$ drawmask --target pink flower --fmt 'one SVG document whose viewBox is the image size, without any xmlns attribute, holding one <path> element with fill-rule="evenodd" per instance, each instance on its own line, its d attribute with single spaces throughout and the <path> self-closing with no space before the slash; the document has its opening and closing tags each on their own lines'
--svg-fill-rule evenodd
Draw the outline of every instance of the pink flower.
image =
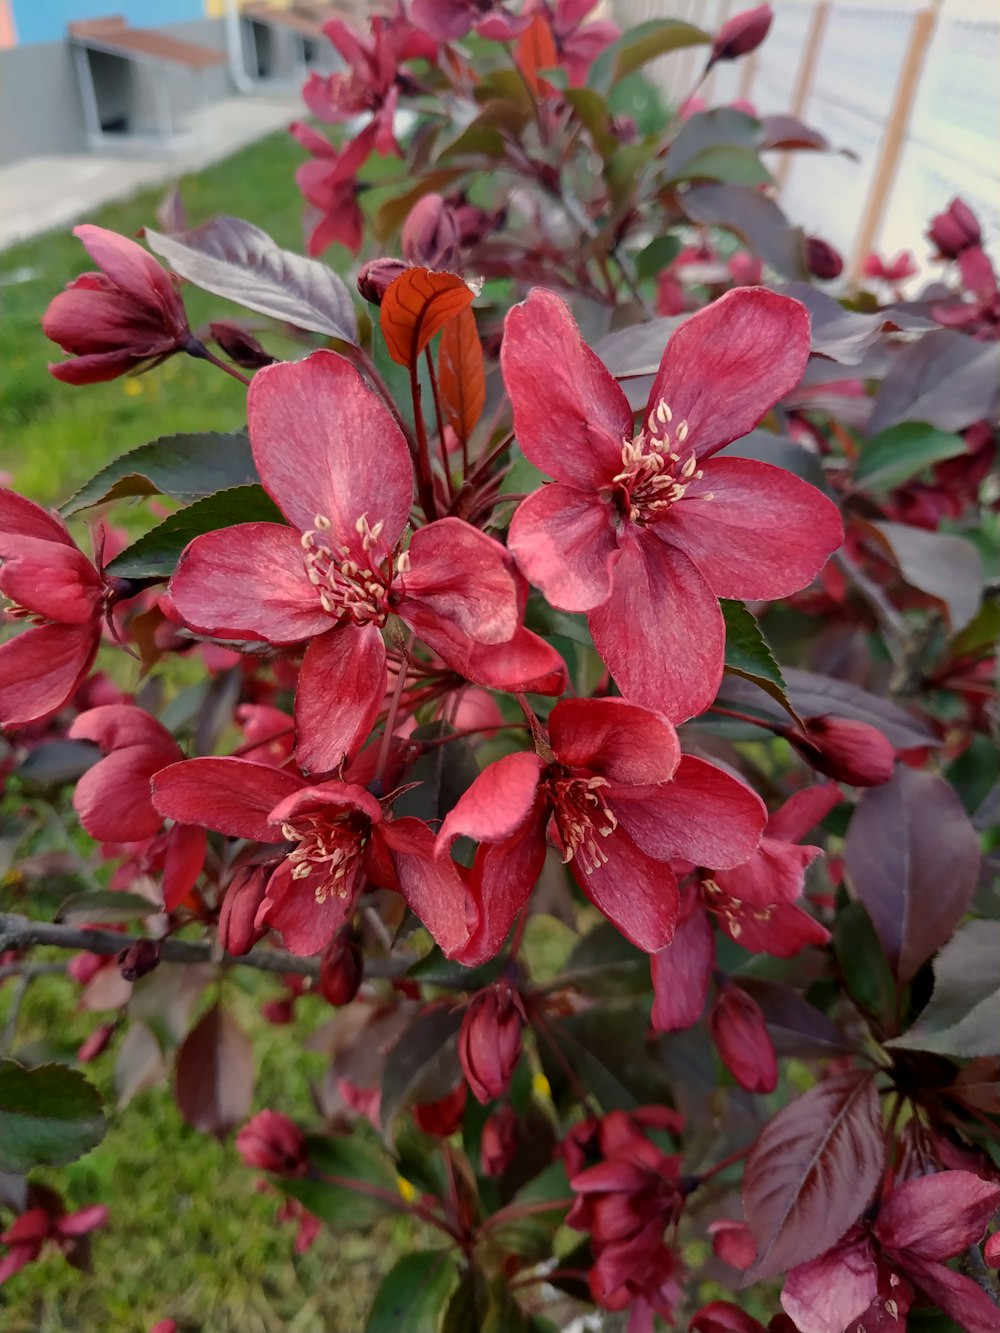
<svg viewBox="0 0 1000 1333">
<path fill-rule="evenodd" d="M 0 1244 L 8 1246 L 8 1252 L 0 1261 L 0 1284 L 29 1263 L 38 1259 L 45 1244 L 49 1243 L 67 1255 L 72 1251 L 82 1236 L 106 1223 L 109 1211 L 102 1205 L 96 1205 L 71 1213 L 61 1212 L 61 1203 L 57 1211 L 41 1207 L 33 1208 L 21 1214 L 7 1231 L 0 1235 Z"/>
<path fill-rule="evenodd" d="M 77 548 L 61 518 L 9 490 L 0 487 L 0 592 L 14 605 L 6 611 L 12 619 L 33 619 L 35 626 L 0 644 L 0 725 L 19 726 L 45 718 L 59 708 L 72 696 L 93 664 L 113 593 L 112 586 L 93 563 Z"/>
<path fill-rule="evenodd" d="M 863 271 L 866 276 L 897 285 L 917 273 L 918 268 L 911 253 L 905 250 L 900 252 L 891 260 L 885 261 L 875 251 L 868 255 L 863 266 Z"/>
<path fill-rule="evenodd" d="M 591 67 L 600 54 L 620 37 L 621 31 L 616 24 L 606 19 L 585 21 L 599 0 L 555 0 L 554 4 L 538 0 L 535 7 L 546 14 L 560 60 L 567 72 L 569 85 L 576 88 L 584 85 Z"/>
<path fill-rule="evenodd" d="M 511 15 L 497 0 L 412 0 L 411 16 L 414 23 L 437 41 L 444 43 L 460 40 L 473 30 L 488 40 L 513 41 L 528 25 L 531 17 Z"/>
<path fill-rule="evenodd" d="M 524 1007 L 519 995 L 504 979 L 492 987 L 475 995 L 464 1013 L 459 1036 L 459 1057 L 468 1085 L 479 1102 L 485 1104 L 500 1097 L 506 1091 L 521 1055 L 523 1029 L 526 1019 Z"/>
<path fill-rule="evenodd" d="M 587 612 L 594 643 L 625 696 L 680 721 L 701 712 L 714 698 L 722 675 L 725 633 L 718 597 L 765 599 L 785 596 L 806 586 L 843 537 L 837 507 L 813 487 L 780 468 L 740 458 L 713 458 L 725 445 L 748 432 L 801 377 L 809 352 L 809 317 L 800 303 L 761 289 L 743 288 L 728 293 L 681 324 L 668 342 L 638 434 L 633 436 L 633 415 L 622 389 L 582 340 L 566 305 L 553 293 L 537 289 L 507 315 L 501 360 L 519 444 L 530 461 L 556 479 L 521 502 L 510 526 L 509 545 L 524 571 L 554 607 Z"/>
<path fill-rule="evenodd" d="M 973 1280 L 949 1268 L 942 1262 L 978 1243 L 1000 1204 L 1000 1185 L 983 1180 L 967 1171 L 948 1171 L 907 1180 L 883 1199 L 874 1222 L 854 1227 L 832 1250 L 789 1271 L 781 1297 L 782 1307 L 803 1333 L 841 1333 L 845 1328 L 906 1329 L 905 1317 L 917 1288 L 968 1333 L 996 1333 L 1000 1323 L 997 1306 Z"/>
<path fill-rule="evenodd" d="M 979 222 L 972 210 L 959 198 L 955 197 L 944 212 L 933 217 L 927 235 L 937 249 L 939 257 L 946 259 L 956 259 L 967 249 L 982 246 L 982 235 Z"/>
<path fill-rule="evenodd" d="M 430 193 L 425 195 L 413 206 L 403 224 L 401 235 L 401 248 L 404 257 L 409 263 L 435 269 L 454 269 L 458 258 L 459 233 L 453 210 L 439 193 Z"/>
<path fill-rule="evenodd" d="M 358 201 L 359 187 L 355 176 L 370 155 L 374 142 L 374 131 L 370 127 L 348 143 L 340 153 L 321 135 L 305 123 L 295 122 L 289 127 L 292 133 L 313 159 L 300 165 L 295 172 L 296 183 L 312 209 L 306 220 L 308 229 L 307 251 L 312 257 L 321 254 L 333 243 L 340 243 L 356 255 L 361 248 L 363 217 Z"/>
<path fill-rule="evenodd" d="M 103 705 L 78 715 L 67 734 L 73 739 L 94 741 L 105 756 L 78 780 L 72 800 L 83 826 L 92 837 L 102 842 L 147 844 L 133 852 L 159 862 L 163 873 L 164 906 L 168 911 L 178 906 L 192 889 L 203 867 L 207 844 L 204 829 L 179 823 L 163 834 L 163 818 L 151 801 L 150 780 L 155 773 L 183 758 L 179 745 L 165 728 L 141 708 L 131 705 Z"/>
<path fill-rule="evenodd" d="M 184 551 L 169 588 L 174 611 L 192 628 L 214 637 L 257 640 L 283 645 L 308 642 L 295 700 L 296 754 L 304 770 L 331 772 L 367 738 L 386 692 L 387 672 L 382 627 L 396 615 L 452 667 L 468 676 L 485 645 L 510 644 L 520 627 L 519 590 L 507 555 L 500 544 L 457 518 L 446 518 L 415 531 L 405 553 L 401 548 L 413 498 L 413 475 L 405 441 L 392 416 L 349 363 L 331 352 L 316 352 L 300 363 L 270 366 L 257 372 L 248 394 L 249 434 L 259 474 L 291 526 L 265 522 L 242 524 L 197 537 Z"/>
<path fill-rule="evenodd" d="M 236 1135 L 236 1148 L 247 1165 L 283 1176 L 303 1176 L 308 1168 L 305 1137 L 301 1129 L 285 1115 L 267 1108 L 250 1119 Z"/>
<path fill-rule="evenodd" d="M 734 60 L 753 51 L 765 40 L 773 20 L 773 11 L 769 5 L 765 4 L 752 9 L 740 12 L 728 20 L 719 31 L 713 44 L 708 64 L 708 69 L 718 61 Z"/>
<path fill-rule="evenodd" d="M 483 771 L 444 820 L 436 845 L 442 855 L 461 834 L 479 841 L 462 902 L 411 905 L 448 955 L 473 966 L 495 955 L 534 887 L 546 853 L 546 827 L 553 820 L 556 841 L 582 890 L 628 939 L 647 952 L 661 948 L 672 937 L 678 909 L 677 883 L 667 861 L 675 855 L 736 865 L 757 845 L 763 825 L 763 807 L 755 793 L 708 762 L 681 755 L 674 729 L 663 717 L 617 699 L 561 701 L 549 716 L 547 753 L 518 753 L 500 760 Z"/>
<path fill-rule="evenodd" d="M 710 1015 L 710 1027 L 714 1043 L 724 1064 L 742 1088 L 750 1092 L 771 1093 L 777 1085 L 778 1073 L 776 1056 L 763 1013 L 754 999 L 738 986 L 727 983 L 719 987 Z"/>
<path fill-rule="evenodd" d="M 229 836 L 285 846 L 284 854 L 270 877 L 255 923 L 279 929 L 289 950 L 303 956 L 318 954 L 350 918 L 365 878 L 415 899 L 445 899 L 461 893 L 456 868 L 433 857 L 433 834 L 417 819 L 386 820 L 379 802 L 360 786 L 333 781 L 313 786 L 291 772 L 241 759 L 204 757 L 183 761 L 158 772 L 153 779 L 153 801 L 160 813 L 183 823 L 195 823 Z"/>
<path fill-rule="evenodd" d="M 101 271 L 82 274 L 50 302 L 42 321 L 43 334 L 77 359 L 49 366 L 52 375 L 68 384 L 81 385 L 107 381 L 137 369 L 147 369 L 188 346 L 191 336 L 184 307 L 174 278 L 137 243 L 106 229 L 88 224 L 73 229 Z"/>
</svg>

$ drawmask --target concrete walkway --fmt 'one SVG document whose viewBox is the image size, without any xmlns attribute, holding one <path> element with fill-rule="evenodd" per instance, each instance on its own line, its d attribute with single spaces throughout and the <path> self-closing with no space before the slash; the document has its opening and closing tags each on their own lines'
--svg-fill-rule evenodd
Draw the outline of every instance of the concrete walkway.
<svg viewBox="0 0 1000 1333">
<path fill-rule="evenodd" d="M 95 153 L 67 156 L 49 156 L 25 159 L 0 170 L 0 249 L 55 228 L 64 228 L 87 218 L 103 204 L 128 197 L 143 188 L 172 181 L 184 174 L 200 170 L 292 122 L 304 110 L 297 90 L 283 93 L 254 94 L 226 99 L 211 105 L 191 119 L 191 132 L 184 146 L 168 153 L 151 145 L 110 155 Z"/>
</svg>

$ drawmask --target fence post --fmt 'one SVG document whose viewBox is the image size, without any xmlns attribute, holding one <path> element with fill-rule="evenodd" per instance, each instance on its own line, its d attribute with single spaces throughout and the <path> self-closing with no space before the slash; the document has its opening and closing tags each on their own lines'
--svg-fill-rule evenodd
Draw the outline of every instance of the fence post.
<svg viewBox="0 0 1000 1333">
<path fill-rule="evenodd" d="M 741 68 L 736 100 L 751 101 L 751 93 L 758 66 L 760 48 L 756 48 L 744 61 Z"/>
<path fill-rule="evenodd" d="M 822 40 L 829 17 L 830 7 L 829 0 L 820 0 L 814 7 L 801 57 L 790 111 L 791 115 L 801 119 L 809 98 L 818 64 Z M 783 186 L 791 166 L 791 154 L 784 153 L 774 173 L 779 187 Z"/>
<path fill-rule="evenodd" d="M 931 0 L 931 7 L 920 10 L 915 14 L 909 42 L 891 111 L 883 134 L 882 147 L 874 172 L 850 265 L 850 276 L 855 279 L 859 276 L 865 259 L 872 248 L 896 173 L 927 51 L 934 29 L 940 0 Z"/>
</svg>

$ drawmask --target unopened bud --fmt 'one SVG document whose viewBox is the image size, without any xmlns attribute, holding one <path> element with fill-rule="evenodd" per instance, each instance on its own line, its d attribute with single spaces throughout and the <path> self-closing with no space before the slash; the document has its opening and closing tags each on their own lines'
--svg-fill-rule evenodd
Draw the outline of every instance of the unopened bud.
<svg viewBox="0 0 1000 1333">
<path fill-rule="evenodd" d="M 325 999 L 335 1007 L 347 1005 L 355 998 L 363 979 L 364 967 L 363 954 L 349 927 L 344 927 L 334 938 L 323 952 L 320 965 L 319 988 Z"/>
<path fill-rule="evenodd" d="M 357 280 L 357 287 L 362 297 L 371 304 L 380 306 L 388 288 L 394 280 L 412 266 L 407 261 L 388 257 L 373 260 L 363 266 Z"/>
<path fill-rule="evenodd" d="M 713 1039 L 723 1062 L 741 1087 L 751 1092 L 769 1093 L 777 1086 L 778 1072 L 775 1051 L 760 1007 L 746 992 L 734 985 L 726 984 L 719 988 L 711 1011 L 710 1026 Z"/>
<path fill-rule="evenodd" d="M 220 321 L 209 324 L 211 335 L 229 358 L 237 365 L 246 369 L 257 369 L 274 363 L 276 359 L 268 354 L 257 340 L 237 323 L 228 321 Z"/>
<path fill-rule="evenodd" d="M 996 1232 L 987 1239 L 984 1249 L 984 1258 L 986 1263 L 991 1267 L 1000 1269 L 1000 1231 Z"/>
<path fill-rule="evenodd" d="M 412 1109 L 415 1122 L 422 1132 L 438 1137 L 446 1138 L 458 1130 L 463 1120 L 467 1099 L 467 1089 L 465 1083 L 459 1083 L 451 1092 L 444 1097 L 432 1102 L 416 1104 Z"/>
<path fill-rule="evenodd" d="M 811 275 L 821 280 L 833 280 L 843 272 L 843 258 L 836 249 L 820 238 L 810 236 L 805 239 L 806 266 Z"/>
<path fill-rule="evenodd" d="M 506 1091 L 521 1054 L 522 1032 L 526 1017 L 521 998 L 508 982 L 503 980 L 474 996 L 464 1015 L 459 1035 L 459 1058 L 468 1083 L 477 1100 L 484 1104 L 500 1096 Z"/>
<path fill-rule="evenodd" d="M 299 1127 L 285 1115 L 271 1110 L 265 1110 L 250 1119 L 236 1136 L 236 1147 L 245 1162 L 255 1168 L 286 1176 L 303 1175 L 307 1168 L 305 1138 Z"/>
<path fill-rule="evenodd" d="M 981 228 L 975 215 L 961 199 L 956 197 L 944 212 L 933 217 L 927 235 L 936 248 L 940 257 L 947 259 L 957 258 L 965 249 L 982 244 Z"/>
<path fill-rule="evenodd" d="M 500 1107 L 488 1118 L 483 1127 L 480 1146 L 482 1172 L 489 1177 L 494 1178 L 501 1176 L 511 1163 L 516 1153 L 518 1134 L 518 1115 L 511 1106 L 505 1104 Z"/>
<path fill-rule="evenodd" d="M 763 1325 L 756 1319 L 731 1302 L 720 1300 L 711 1302 L 697 1311 L 691 1320 L 690 1327 L 691 1333 L 765 1333 Z"/>
<path fill-rule="evenodd" d="M 715 38 L 708 63 L 708 68 L 720 61 L 734 60 L 752 52 L 764 41 L 773 20 L 773 10 L 766 4 L 737 14 L 725 23 Z"/>
<path fill-rule="evenodd" d="M 451 209 L 440 194 L 431 193 L 424 196 L 413 206 L 402 227 L 401 246 L 404 257 L 412 263 L 432 269 L 450 269 L 456 264 L 459 244 L 459 232 Z"/>
<path fill-rule="evenodd" d="M 257 913 L 264 899 L 271 868 L 267 866 L 248 866 L 237 870 L 226 891 L 218 921 L 218 938 L 223 949 L 230 954 L 238 956 L 248 953 L 255 943 L 267 933 L 266 927 L 258 928 L 255 924 Z"/>
<path fill-rule="evenodd" d="M 159 965 L 161 950 L 161 942 L 150 939 L 140 939 L 118 953 L 115 960 L 124 980 L 132 982 L 153 971 Z"/>
<path fill-rule="evenodd" d="M 815 770 L 833 779 L 857 786 L 874 786 L 889 781 L 894 771 L 895 751 L 890 741 L 873 726 L 852 720 L 827 716 L 805 718 L 805 732 L 791 727 L 785 734 L 787 739 Z"/>
</svg>

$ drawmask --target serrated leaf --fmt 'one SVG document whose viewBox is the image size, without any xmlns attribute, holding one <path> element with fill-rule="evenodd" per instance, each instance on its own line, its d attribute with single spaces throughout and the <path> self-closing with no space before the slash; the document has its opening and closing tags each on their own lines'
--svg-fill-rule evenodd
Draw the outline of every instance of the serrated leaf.
<svg viewBox="0 0 1000 1333">
<path fill-rule="evenodd" d="M 875 1194 L 885 1163 L 885 1146 L 878 1094 L 872 1074 L 835 1074 L 783 1108 L 761 1131 L 747 1159 L 742 1188 L 745 1216 L 757 1246 L 757 1259 L 744 1278 L 744 1286 L 813 1259 L 832 1247 L 859 1217 Z"/>
<path fill-rule="evenodd" d="M 967 451 L 967 445 L 961 437 L 923 422 L 903 422 L 872 437 L 863 444 L 853 478 L 854 485 L 876 495 L 884 494 L 901 485 L 927 467 L 937 462 L 958 456 Z"/>
<path fill-rule="evenodd" d="M 799 722 L 799 717 L 789 700 L 783 676 L 754 617 L 742 602 L 722 599 L 720 603 L 726 627 L 725 670 L 754 682 L 786 710 L 792 718 Z"/>
<path fill-rule="evenodd" d="M 458 1277 L 455 1255 L 445 1250 L 434 1250 L 408 1254 L 398 1261 L 381 1282 L 376 1292 L 365 1328 L 365 1333 L 401 1333 L 405 1329 L 413 1329 L 415 1333 L 438 1333 Z"/>
<path fill-rule="evenodd" d="M 630 28 L 597 59 L 591 68 L 587 81 L 590 88 L 605 92 L 627 75 L 657 57 L 682 48 L 711 43 L 711 37 L 699 28 L 676 19 L 654 19 Z"/>
<path fill-rule="evenodd" d="M 89 507 L 121 498 L 161 494 L 186 503 L 228 488 L 259 482 L 247 435 L 208 432 L 160 437 L 121 456 L 100 471 L 63 505 L 60 512 L 69 516 Z"/>
<path fill-rule="evenodd" d="M 284 250 L 263 230 L 235 217 L 219 216 L 193 230 L 167 236 L 147 228 L 144 235 L 151 249 L 170 264 L 171 268 L 196 286 L 262 314 L 290 323 L 298 328 L 354 343 L 358 334 L 353 303 L 344 281 L 323 263 Z"/>
<path fill-rule="evenodd" d="M 170 516 L 119 554 L 106 568 L 109 574 L 126 578 L 167 577 L 173 574 L 182 551 L 196 536 L 241 523 L 261 521 L 283 523 L 284 519 L 280 511 L 260 485 L 233 487 L 196 501 Z"/>
<path fill-rule="evenodd" d="M 40 1166 L 61 1166 L 77 1159 L 96 1146 L 104 1136 L 106 1125 L 100 1097 L 97 1091 L 80 1072 L 51 1064 L 28 1069 L 13 1060 L 0 1059 L 0 1171 L 23 1174 Z"/>
</svg>

